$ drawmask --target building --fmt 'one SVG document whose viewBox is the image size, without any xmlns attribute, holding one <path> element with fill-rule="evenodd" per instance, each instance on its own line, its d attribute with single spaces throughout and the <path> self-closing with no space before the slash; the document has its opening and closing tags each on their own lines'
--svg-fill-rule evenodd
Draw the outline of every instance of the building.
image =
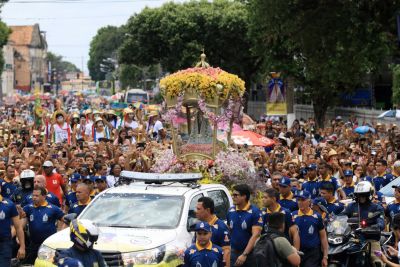
<svg viewBox="0 0 400 267">
<path fill-rule="evenodd" d="M 3 96 L 10 96 L 13 94 L 14 90 L 14 48 L 10 45 L 6 44 L 8 45 L 3 46 L 3 51 L 4 65 L 3 72 L 1 76 L 1 83 Z"/>
<path fill-rule="evenodd" d="M 36 25 L 18 26 L 9 26 L 12 32 L 9 37 L 8 44 L 10 46 L 14 49 L 14 89 L 29 92 L 36 87 L 41 87 L 47 80 L 47 44 L 45 36 L 40 30 L 39 25 L 35 24 Z"/>
</svg>

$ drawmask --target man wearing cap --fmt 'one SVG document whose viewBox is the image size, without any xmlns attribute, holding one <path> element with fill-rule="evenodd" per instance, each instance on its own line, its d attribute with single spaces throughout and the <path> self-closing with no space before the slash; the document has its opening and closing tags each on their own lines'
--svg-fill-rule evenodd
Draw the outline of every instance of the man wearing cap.
<svg viewBox="0 0 400 267">
<path fill-rule="evenodd" d="M 34 178 L 33 185 L 34 183 L 33 188 L 43 187 L 46 188 L 46 180 L 44 176 L 42 175 L 36 175 Z M 46 200 L 47 202 L 56 206 L 59 207 L 61 206 L 59 200 L 54 194 L 50 192 L 46 189 L 47 193 L 46 196 Z M 24 207 L 33 203 L 33 189 L 32 192 L 25 197 L 22 201 L 21 203 L 21 207 Z"/>
<path fill-rule="evenodd" d="M 319 184 L 317 180 L 317 165 L 314 163 L 307 166 L 306 171 L 307 171 L 306 174 L 307 181 L 303 183 L 302 188 L 303 190 L 307 191 L 311 194 L 311 198 L 313 199 L 317 197 L 319 194 Z"/>
<path fill-rule="evenodd" d="M 248 256 L 252 251 L 256 242 L 260 235 L 263 226 L 262 213 L 256 206 L 250 203 L 250 198 L 251 192 L 250 187 L 246 184 L 234 185 L 234 189 L 232 194 L 234 206 L 229 209 L 227 217 L 228 226 L 231 232 L 231 266 L 253 267 L 254 266 Z"/>
<path fill-rule="evenodd" d="M 94 178 L 97 190 L 98 193 L 102 192 L 108 188 L 107 181 L 107 180 L 106 176 L 98 175 L 100 176 L 94 176 Z"/>
<path fill-rule="evenodd" d="M 77 215 L 78 216 L 86 207 L 90 202 L 91 201 L 90 194 L 90 189 L 88 185 L 84 183 L 81 183 L 77 185 L 76 189 L 76 193 L 77 203 L 73 204 L 71 208 L 69 209 L 68 213 L 76 213 Z"/>
<path fill-rule="evenodd" d="M 291 211 L 291 212 L 297 210 L 298 207 L 296 202 L 293 196 L 293 194 L 291 190 L 291 182 L 290 178 L 286 177 L 282 177 L 279 183 L 279 189 L 280 197 L 279 201 L 278 201 L 281 206 Z"/>
<path fill-rule="evenodd" d="M 332 184 L 330 183 L 324 183 L 320 188 L 320 194 L 327 202 L 327 206 L 328 214 L 333 214 L 337 215 L 341 213 L 344 209 L 344 204 L 339 202 L 335 197 L 334 194 L 334 188 Z"/>
<path fill-rule="evenodd" d="M 14 165 L 10 165 L 12 164 L 6 166 L 6 177 L 5 175 L 4 179 L 0 179 L 0 182 L 2 189 L 1 195 L 5 198 L 9 199 L 13 199 L 13 196 L 16 191 L 18 187 L 18 185 L 14 180 L 15 174 L 15 170 Z"/>
<path fill-rule="evenodd" d="M 300 250 L 305 254 L 302 256 L 301 265 L 303 267 L 320 267 L 318 266 L 326 267 L 328 264 L 328 247 L 327 236 L 321 215 L 310 208 L 311 200 L 311 196 L 309 192 L 305 191 L 298 191 L 296 194 L 299 210 L 292 213 L 292 220 L 299 230 L 300 240 Z"/>
<path fill-rule="evenodd" d="M 377 161 L 375 165 L 377 174 L 372 180 L 376 192 L 378 192 L 381 188 L 385 186 L 389 183 L 394 179 L 393 175 L 389 173 L 387 173 L 387 169 L 388 165 L 386 160 L 381 159 Z"/>
<path fill-rule="evenodd" d="M 76 197 L 76 188 L 81 178 L 81 175 L 78 173 L 73 173 L 70 178 L 70 191 L 69 189 L 67 196 L 66 194 L 66 199 L 65 204 L 68 209 L 75 203 L 78 201 Z"/>
<path fill-rule="evenodd" d="M 328 204 L 326 200 L 322 197 L 318 197 L 314 199 L 313 198 L 311 208 L 315 211 L 319 213 L 323 220 L 325 228 L 326 227 L 329 221 L 329 213 L 327 209 Z"/>
<path fill-rule="evenodd" d="M 12 250 L 12 239 L 11 226 L 13 225 L 16 231 L 17 237 L 21 245 L 20 245 L 17 256 L 18 259 L 23 259 L 25 256 L 25 243 L 23 227 L 18 215 L 17 209 L 15 204 L 11 200 L 4 198 L 0 195 L 0 266 L 11 266 Z M 0 191 L 2 189 L 0 183 Z"/>
<path fill-rule="evenodd" d="M 224 253 L 224 262 L 226 267 L 230 267 L 230 253 L 231 249 L 230 244 L 230 235 L 229 230 L 226 224 L 214 214 L 214 201 L 209 197 L 201 197 L 198 201 L 196 208 L 196 217 L 201 221 L 205 221 L 209 223 L 211 227 L 212 231 L 212 235 L 211 239 L 212 243 L 221 247 Z"/>
<path fill-rule="evenodd" d="M 287 238 L 292 241 L 293 244 L 296 249 L 300 249 L 300 241 L 297 227 L 290 228 L 293 224 L 291 215 L 291 211 L 287 209 L 282 207 L 278 202 L 279 194 L 274 188 L 269 188 L 265 190 L 263 197 L 263 204 L 265 208 L 262 210 L 264 225 L 263 229 L 263 233 L 267 232 L 268 230 L 269 215 L 275 212 L 279 212 L 285 215 L 285 225 L 284 232 Z"/>
<path fill-rule="evenodd" d="M 343 172 L 344 176 L 344 184 L 342 188 L 345 193 L 347 198 L 349 198 L 350 195 L 354 193 L 354 189 L 355 187 L 353 179 L 353 171 L 349 170 L 346 170 Z"/>
<path fill-rule="evenodd" d="M 185 251 L 184 256 L 184 267 L 223 267 L 223 253 L 222 248 L 216 245 L 211 242 L 212 230 L 210 225 L 207 222 L 201 221 L 197 223 L 195 228 L 196 234 L 196 243 L 191 246 Z"/>
<path fill-rule="evenodd" d="M 390 223 L 392 223 L 392 221 L 395 215 L 400 213 L 400 186 L 398 185 L 393 185 L 392 188 L 394 188 L 394 195 L 395 199 L 394 202 L 388 205 L 385 210 L 385 215 L 389 220 Z"/>
<path fill-rule="evenodd" d="M 53 162 L 49 161 L 45 161 L 43 164 L 44 176 L 46 179 L 46 186 L 47 190 L 55 195 L 56 195 L 59 200 L 60 203 L 63 203 L 63 195 L 67 195 L 67 188 L 61 175 L 55 172 L 53 172 L 54 168 Z"/>
</svg>

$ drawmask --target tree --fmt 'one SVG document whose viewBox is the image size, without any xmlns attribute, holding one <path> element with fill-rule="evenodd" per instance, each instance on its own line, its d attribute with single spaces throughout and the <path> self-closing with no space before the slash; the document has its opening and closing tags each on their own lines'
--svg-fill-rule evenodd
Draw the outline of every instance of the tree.
<svg viewBox="0 0 400 267">
<path fill-rule="evenodd" d="M 399 1 L 362 0 L 358 1 L 348 0 L 325 0 L 321 1 L 303 0 L 248 0 L 247 4 L 251 15 L 251 35 L 255 41 L 255 54 L 263 59 L 265 72 L 272 71 L 281 71 L 286 75 L 294 78 L 297 84 L 303 86 L 312 99 L 316 121 L 319 126 L 323 126 L 325 115 L 328 107 L 334 105 L 341 92 L 348 91 L 367 82 L 368 77 L 374 75 L 391 55 L 395 49 L 395 11 L 399 9 Z"/>
<path fill-rule="evenodd" d="M 147 66 L 160 63 L 164 71 L 172 72 L 193 66 L 197 62 L 203 48 L 211 65 L 220 67 L 241 77 L 249 84 L 261 63 L 251 54 L 252 42 L 248 34 L 249 25 L 248 14 L 245 4 L 236 1 L 218 0 L 212 2 L 204 1 L 192 1 L 181 4 L 173 3 L 168 3 L 159 8 L 145 8 L 142 12 L 131 17 L 126 25 L 128 37 L 123 43 L 119 51 L 119 61 L 126 64 L 134 64 L 140 66 Z"/>
<path fill-rule="evenodd" d="M 88 67 L 91 78 L 96 81 L 105 80 L 105 76 L 107 72 L 111 72 L 115 71 L 115 63 L 110 63 L 109 59 L 115 61 L 116 59 L 117 50 L 122 43 L 125 37 L 125 31 L 124 27 L 107 26 L 98 30 L 97 34 L 92 40 L 90 44 L 90 49 L 89 54 L 90 58 L 88 63 Z M 106 64 L 107 71 L 102 68 Z"/>
<path fill-rule="evenodd" d="M 6 24 L 0 21 L 0 49 L 5 45 L 7 44 L 8 39 L 9 35 L 11 32 L 10 28 L 8 28 Z M 4 68 L 4 60 L 3 53 L 0 53 L 0 73 L 2 73 Z M 3 4 L 0 4 L 0 8 L 2 5 Z"/>
<path fill-rule="evenodd" d="M 48 53 L 47 51 L 47 60 L 52 63 L 51 64 L 52 69 L 56 69 L 58 73 L 59 72 L 65 72 L 63 73 L 72 72 L 80 72 L 80 69 L 78 68 L 72 63 L 68 61 L 63 60 L 63 57 L 59 55 L 57 55 L 49 51 Z"/>
</svg>

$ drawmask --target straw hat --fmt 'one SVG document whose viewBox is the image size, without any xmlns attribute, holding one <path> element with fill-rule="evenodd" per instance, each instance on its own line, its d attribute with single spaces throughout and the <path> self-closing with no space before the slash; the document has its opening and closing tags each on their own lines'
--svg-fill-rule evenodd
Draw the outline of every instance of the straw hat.
<svg viewBox="0 0 400 267">
<path fill-rule="evenodd" d="M 331 149 L 328 154 L 328 158 L 333 157 L 331 156 L 336 156 L 339 154 L 335 151 L 337 150 Z"/>
<path fill-rule="evenodd" d="M 55 119 L 60 115 L 63 116 L 64 119 L 67 117 L 65 112 L 62 110 L 58 110 L 54 112 L 52 118 Z"/>
<path fill-rule="evenodd" d="M 133 109 L 129 108 L 125 108 L 123 111 L 124 114 L 135 113 Z"/>
<path fill-rule="evenodd" d="M 108 115 L 110 115 L 117 116 L 114 110 L 110 109 L 111 110 L 106 110 L 104 113 Z"/>
</svg>

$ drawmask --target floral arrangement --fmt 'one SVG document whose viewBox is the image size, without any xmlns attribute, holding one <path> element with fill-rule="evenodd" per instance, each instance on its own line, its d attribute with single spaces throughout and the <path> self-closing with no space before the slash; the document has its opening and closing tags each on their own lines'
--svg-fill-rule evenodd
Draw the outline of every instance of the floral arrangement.
<svg viewBox="0 0 400 267">
<path fill-rule="evenodd" d="M 162 115 L 162 119 L 164 120 L 171 125 L 176 128 L 178 128 L 179 124 L 177 122 L 178 115 L 182 108 L 183 102 L 183 94 L 180 94 L 177 99 L 177 102 L 174 108 L 168 109 L 167 110 L 166 105 L 165 101 L 163 104 L 163 108 L 165 112 Z"/>
<path fill-rule="evenodd" d="M 207 100 L 212 99 L 219 96 L 221 100 L 225 100 L 229 97 L 236 99 L 241 97 L 245 91 L 245 83 L 236 75 L 226 72 L 219 68 L 214 68 L 210 67 L 206 68 L 200 67 L 195 67 L 179 71 L 164 78 L 160 82 L 161 91 L 164 97 L 176 97 L 183 93 L 188 89 L 193 89 L 197 91 L 201 97 Z M 218 85 L 222 86 L 221 90 L 216 89 Z"/>
<path fill-rule="evenodd" d="M 176 155 L 174 154 L 172 150 L 168 149 L 165 150 L 159 151 L 157 152 L 159 153 L 155 153 L 157 159 L 152 167 L 150 171 L 156 173 L 162 173 L 169 172 L 172 166 L 173 166 L 178 163 Z"/>
<path fill-rule="evenodd" d="M 220 125 L 222 129 L 223 130 L 227 130 L 229 127 L 229 123 L 231 119 L 233 116 L 233 111 L 234 107 L 237 103 L 231 99 L 229 99 L 228 105 L 224 110 L 223 114 L 222 114 L 218 116 L 207 108 L 206 102 L 204 99 L 200 98 L 198 101 L 198 105 L 200 110 L 205 114 L 205 116 L 209 119 L 212 126 L 216 125 Z"/>
</svg>

